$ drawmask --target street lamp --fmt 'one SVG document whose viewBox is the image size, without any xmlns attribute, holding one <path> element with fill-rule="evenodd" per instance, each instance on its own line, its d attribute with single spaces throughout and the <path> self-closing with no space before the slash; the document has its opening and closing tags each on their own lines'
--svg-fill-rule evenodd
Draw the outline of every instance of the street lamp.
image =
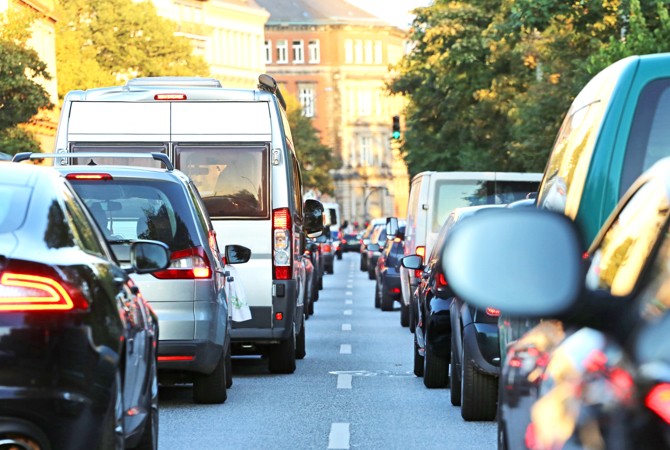
<svg viewBox="0 0 670 450">
<path fill-rule="evenodd" d="M 365 185 L 365 189 L 370 191 L 365 195 L 363 204 L 364 210 L 364 221 L 368 223 L 368 216 L 369 218 L 367 207 L 367 202 L 370 196 L 375 192 L 382 190 L 388 192 L 387 188 L 383 186 L 374 186 L 369 188 Z M 382 203 L 382 207 L 383 209 L 383 205 Z"/>
</svg>

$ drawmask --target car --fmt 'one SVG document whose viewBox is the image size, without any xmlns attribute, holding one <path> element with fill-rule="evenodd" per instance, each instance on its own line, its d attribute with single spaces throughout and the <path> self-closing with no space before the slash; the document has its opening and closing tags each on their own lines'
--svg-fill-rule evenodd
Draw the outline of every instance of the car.
<svg viewBox="0 0 670 450">
<path fill-rule="evenodd" d="M 193 182 L 182 172 L 174 169 L 168 160 L 166 169 L 107 165 L 83 165 L 57 166 L 57 170 L 65 176 L 93 214 L 100 228 L 107 231 L 107 239 L 118 260 L 123 264 L 130 264 L 128 251 L 134 239 L 152 239 L 166 243 L 171 251 L 170 266 L 167 270 L 144 275 L 133 275 L 133 279 L 158 315 L 161 328 L 158 350 L 158 366 L 160 382 L 166 384 L 180 382 L 193 383 L 193 400 L 197 403 L 224 403 L 227 397 L 227 388 L 232 385 L 231 340 L 232 312 L 226 294 L 224 261 L 218 247 L 213 227 L 203 203 Z M 230 244 L 225 248 L 225 264 L 239 264 L 248 261 L 251 255 L 249 248 Z M 97 154 L 79 153 L 81 158 Z M 236 279 L 235 283 L 242 283 L 247 290 L 244 280 Z M 152 159 L 154 155 L 146 154 L 146 159 Z M 113 159 L 113 154 L 107 154 L 107 158 Z"/>
<path fill-rule="evenodd" d="M 370 238 L 373 231 L 376 227 L 381 226 L 385 226 L 387 220 L 382 218 L 378 218 L 372 220 L 364 230 L 360 240 L 360 246 L 359 250 L 360 254 L 360 271 L 365 272 L 368 270 L 367 251 L 367 246 L 370 242 Z"/>
<path fill-rule="evenodd" d="M 441 254 L 449 234 L 463 221 L 475 214 L 490 209 L 502 207 L 503 205 L 492 204 L 458 208 L 450 212 L 442 226 L 425 264 L 421 255 L 409 255 L 402 258 L 401 263 L 405 268 L 422 272 L 421 281 L 416 291 L 418 316 L 414 334 L 414 374 L 423 377 L 424 385 L 428 388 L 443 388 L 448 386 L 451 380 L 451 404 L 460 405 L 461 390 L 466 389 L 466 401 L 472 400 L 474 405 L 482 402 L 475 398 L 479 394 L 490 400 L 492 387 L 496 388 L 499 355 L 498 350 L 497 317 L 486 313 L 486 309 L 481 311 L 472 309 L 455 299 L 441 267 Z M 467 345 L 467 359 L 473 366 L 456 365 L 459 361 L 466 360 L 463 354 Z M 461 369 L 468 370 L 467 378 L 462 376 Z M 495 412 L 495 392 L 493 392 L 493 403 Z M 481 388 L 481 393 L 476 389 L 474 384 Z M 454 352 L 458 352 L 458 358 L 454 357 Z"/>
<path fill-rule="evenodd" d="M 382 311 L 391 311 L 396 301 L 400 302 L 400 275 L 399 273 L 400 261 L 404 254 L 403 247 L 403 240 L 405 227 L 403 225 L 398 228 L 397 234 L 390 239 L 382 250 L 377 262 L 375 270 L 375 277 L 376 281 L 375 290 L 375 307 L 381 308 Z M 401 308 L 401 325 L 406 327 L 409 323 L 408 310 Z"/>
<path fill-rule="evenodd" d="M 360 252 L 360 238 L 359 233 L 344 233 L 342 237 L 340 246 L 341 250 L 345 253 L 350 252 Z"/>
<path fill-rule="evenodd" d="M 578 93 L 566 114 L 551 151 L 537 197 L 537 208 L 560 212 L 575 222 L 580 232 L 582 251 L 586 252 L 617 202 L 640 174 L 662 158 L 670 155 L 668 128 L 662 125 L 670 112 L 670 53 L 627 57 L 614 63 L 595 75 Z M 501 384 L 511 383 L 511 374 L 518 370 L 509 366 L 507 360 L 516 361 L 516 353 L 525 352 L 525 343 L 518 348 L 515 343 L 533 329 L 533 341 L 542 342 L 543 351 L 550 352 L 562 339 L 564 324 L 557 320 L 543 320 L 543 327 L 538 328 L 539 319 L 535 317 L 508 317 L 502 311 L 499 323 L 501 354 Z M 499 421 L 499 445 L 514 448 L 524 445 L 522 433 L 517 429 L 508 429 L 508 423 L 531 423 L 526 409 L 507 406 L 517 402 L 527 403 L 533 400 L 521 392 L 534 393 L 533 382 L 518 392 L 520 398 L 507 399 L 508 390 L 501 389 Z M 540 357 L 537 367 L 532 367 L 530 358 L 525 364 L 531 373 L 545 370 Z"/>
<path fill-rule="evenodd" d="M 304 255 L 301 257 L 301 261 L 305 269 L 305 294 L 304 301 L 305 305 L 304 312 L 306 321 L 310 316 L 314 314 L 314 306 L 315 296 L 318 296 L 317 272 L 317 268 L 312 262 L 309 250 L 306 250 Z"/>
<path fill-rule="evenodd" d="M 165 270 L 169 263 L 168 249 L 163 243 L 138 239 L 127 248 L 131 261 L 125 268 L 121 268 L 94 219 L 65 177 L 52 168 L 25 164 L 6 163 L 0 166 L 0 262 L 0 444 L 4 448 L 55 449 L 86 448 L 112 449 L 127 448 L 156 449 L 158 436 L 158 392 L 156 350 L 159 328 L 157 317 L 129 274 L 139 275 Z"/>
<path fill-rule="evenodd" d="M 367 264 L 368 279 L 375 280 L 375 272 L 378 259 L 387 242 L 386 229 L 386 225 L 376 225 L 370 237 L 370 242 L 366 248 L 367 258 L 366 256 Z"/>
<path fill-rule="evenodd" d="M 323 272 L 327 274 L 334 274 L 334 270 L 335 250 L 329 231 L 327 231 L 317 238 L 317 242 L 319 243 L 321 258 L 323 265 Z"/>
<path fill-rule="evenodd" d="M 286 113 L 286 104 L 278 84 L 270 75 L 260 74 L 256 89 L 227 89 L 217 79 L 197 77 L 147 77 L 130 79 L 124 85 L 67 92 L 63 102 L 56 137 L 55 152 L 71 156 L 81 152 L 123 152 L 127 154 L 154 152 L 165 154 L 176 168 L 187 175 L 198 189 L 216 232 L 219 248 L 235 243 L 251 249 L 255 258 L 239 267 L 237 279 L 244 284 L 252 319 L 233 323 L 231 334 L 234 354 L 252 354 L 265 356 L 271 373 L 292 373 L 296 370 L 295 345 L 304 315 L 302 269 L 298 262 L 304 251 L 304 235 L 323 232 L 323 208 L 318 201 L 310 199 L 303 202 L 301 171 Z M 104 165 L 104 156 L 85 160 Z M 55 166 L 72 159 L 63 157 L 54 161 Z"/>
<path fill-rule="evenodd" d="M 553 344 L 537 349 L 531 339 L 547 337 L 547 331 L 523 335 L 523 345 L 531 360 L 521 376 L 537 368 L 539 358 L 544 370 L 537 371 L 531 395 L 516 390 L 515 384 L 510 387 L 518 401 L 512 405 L 506 398 L 503 410 L 522 409 L 528 416 L 505 414 L 506 430 L 521 432 L 520 443 L 529 448 L 586 448 L 597 442 L 600 448 L 669 448 L 670 438 L 667 392 L 670 387 L 666 373 L 670 358 L 670 349 L 665 344 L 670 328 L 668 285 L 670 278 L 670 158 L 664 158 L 642 174 L 626 192 L 584 255 L 582 229 L 562 214 L 545 210 L 522 208 L 497 212 L 488 216 L 474 217 L 451 235 L 442 258 L 443 267 L 453 291 L 478 307 L 490 305 L 501 310 L 509 317 L 531 317 L 544 319 L 539 326 L 549 319 L 559 320 L 564 327 Z M 524 361 L 513 364 L 522 353 L 516 351 L 507 356 L 509 365 L 522 366 Z M 502 446 L 509 448 L 511 434 L 506 433 Z M 509 248 L 514 248 L 517 258 L 509 258 Z M 491 282 L 481 283 L 479 276 L 484 276 Z M 482 257 L 490 263 L 482 266 Z"/>
</svg>

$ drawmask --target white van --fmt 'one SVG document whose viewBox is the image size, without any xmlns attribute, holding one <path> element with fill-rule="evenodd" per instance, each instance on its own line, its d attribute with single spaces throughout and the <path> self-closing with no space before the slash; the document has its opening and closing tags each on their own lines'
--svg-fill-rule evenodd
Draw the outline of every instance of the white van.
<svg viewBox="0 0 670 450">
<path fill-rule="evenodd" d="M 302 260 L 305 233 L 319 233 L 323 228 L 319 202 L 307 200 L 304 215 L 300 167 L 295 155 L 284 103 L 275 81 L 267 75 L 260 75 L 258 89 L 224 89 L 217 80 L 191 77 L 162 77 L 133 79 L 122 86 L 69 92 L 64 100 L 56 140 L 56 152 L 67 154 L 82 152 L 158 152 L 167 154 L 175 167 L 189 176 L 197 188 L 210 215 L 216 235 L 210 237 L 210 244 L 223 248 L 232 242 L 252 249 L 252 256 L 248 264 L 237 269 L 246 294 L 252 317 L 249 321 L 233 322 L 232 334 L 233 352 L 268 354 L 270 371 L 277 373 L 293 373 L 296 359 L 305 356 L 304 306 L 304 268 Z M 120 163 L 101 158 L 89 158 L 96 164 Z M 61 158 L 55 164 L 68 164 L 68 158 Z M 129 158 L 125 164 L 138 164 Z"/>
<path fill-rule="evenodd" d="M 441 227 L 453 208 L 486 204 L 503 204 L 528 197 L 528 193 L 536 193 L 542 177 L 542 173 L 486 172 L 442 172 L 428 171 L 417 174 L 411 181 L 405 232 L 404 255 L 418 254 L 425 258 L 430 252 Z M 414 332 L 416 316 L 413 295 L 420 278 L 420 273 L 401 266 L 401 285 L 402 299 L 401 308 L 408 308 L 410 330 Z"/>
</svg>

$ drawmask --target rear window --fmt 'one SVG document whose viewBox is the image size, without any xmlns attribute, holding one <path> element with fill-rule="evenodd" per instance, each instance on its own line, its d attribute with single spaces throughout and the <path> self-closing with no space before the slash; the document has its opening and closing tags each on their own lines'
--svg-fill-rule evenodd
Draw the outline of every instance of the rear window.
<svg viewBox="0 0 670 450">
<path fill-rule="evenodd" d="M 432 222 L 432 232 L 438 232 L 451 211 L 455 208 L 460 207 L 490 204 L 506 204 L 518 200 L 526 198 L 529 193 L 537 192 L 539 181 L 461 180 L 444 180 L 435 182 L 434 211 Z"/>
<path fill-rule="evenodd" d="M 73 144 L 70 150 L 75 153 L 90 152 L 103 152 L 137 154 L 140 153 L 166 153 L 166 146 L 161 144 L 151 145 L 135 145 L 121 144 L 117 145 L 95 144 Z M 162 162 L 146 157 L 147 158 L 130 157 L 107 157 L 98 156 L 92 157 L 73 158 L 72 165 L 112 165 L 135 166 L 157 168 L 162 168 Z"/>
<path fill-rule="evenodd" d="M 268 157 L 267 147 L 262 146 L 227 147 L 219 146 L 182 146 L 176 146 L 176 166 L 191 178 L 196 185 L 211 218 L 269 218 Z"/>
<path fill-rule="evenodd" d="M 15 230 L 23 223 L 26 213 L 31 190 L 27 187 L 11 185 L 0 185 L 0 197 L 3 201 L 0 201 L 0 233 L 10 232 Z"/>
<path fill-rule="evenodd" d="M 114 250 L 119 261 L 128 261 L 128 240 L 145 239 L 161 241 L 167 244 L 172 252 L 202 246 L 188 201 L 182 186 L 173 182 L 154 180 L 76 181 L 70 180 L 75 190 L 83 200 Z"/>
</svg>

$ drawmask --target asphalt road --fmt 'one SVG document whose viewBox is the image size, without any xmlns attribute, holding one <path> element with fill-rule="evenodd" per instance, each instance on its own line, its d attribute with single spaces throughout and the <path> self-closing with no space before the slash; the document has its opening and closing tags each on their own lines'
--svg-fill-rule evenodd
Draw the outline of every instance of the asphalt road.
<svg viewBox="0 0 670 450">
<path fill-rule="evenodd" d="M 412 337 L 407 328 L 400 327 L 399 310 L 384 313 L 373 307 L 374 282 L 358 269 L 360 255 L 346 252 L 342 260 L 335 260 L 335 275 L 324 275 L 324 287 L 315 306 L 315 314 L 306 322 L 307 356 L 297 363 L 297 371 L 291 375 L 273 375 L 268 372 L 266 361 L 256 357 L 238 357 L 233 360 L 234 385 L 229 389 L 227 401 L 221 405 L 194 405 L 190 386 L 161 387 L 159 449 L 426 449 L 496 449 L 496 427 L 494 422 L 464 423 L 459 408 L 450 405 L 448 389 L 428 390 L 412 372 Z"/>
</svg>

